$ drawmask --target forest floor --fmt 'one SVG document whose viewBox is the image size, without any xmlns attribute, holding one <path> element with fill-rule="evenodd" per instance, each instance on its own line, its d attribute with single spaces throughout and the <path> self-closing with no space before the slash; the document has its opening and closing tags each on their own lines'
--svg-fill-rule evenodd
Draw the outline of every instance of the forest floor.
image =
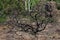
<svg viewBox="0 0 60 40">
<path fill-rule="evenodd" d="M 0 40 L 60 40 L 60 23 L 56 23 L 52 24 L 48 24 L 45 30 L 42 31 L 37 34 L 36 37 L 33 35 L 23 32 L 19 31 L 19 30 L 18 26 L 16 29 L 15 26 L 12 30 L 12 27 L 7 25 L 0 25 Z"/>
<path fill-rule="evenodd" d="M 0 40 L 60 40 L 60 11 L 56 13 L 58 14 L 56 16 L 57 22 L 53 23 L 49 23 L 44 30 L 40 32 L 35 36 L 36 35 L 32 35 L 30 34 L 25 32 L 19 31 L 21 29 L 17 27 L 12 27 L 11 25 L 7 26 L 9 25 L 0 25 Z"/>
</svg>

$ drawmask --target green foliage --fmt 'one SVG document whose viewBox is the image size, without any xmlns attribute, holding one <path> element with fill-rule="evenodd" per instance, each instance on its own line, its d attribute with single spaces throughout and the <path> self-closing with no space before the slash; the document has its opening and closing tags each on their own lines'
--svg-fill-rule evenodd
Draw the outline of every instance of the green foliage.
<svg viewBox="0 0 60 40">
<path fill-rule="evenodd" d="M 7 19 L 6 20 L 7 15 L 13 14 L 13 12 L 15 9 L 19 11 L 19 12 L 23 12 L 22 13 L 25 17 L 26 13 L 24 13 L 24 9 L 25 5 L 24 6 L 24 1 L 20 0 L 0 0 L 0 22 L 6 21 Z M 38 2 L 39 3 L 40 0 L 31 0 L 30 5 L 31 3 L 31 7 L 35 6 Z M 41 20 L 46 19 L 44 17 L 40 17 Z M 35 14 L 35 13 L 34 12 L 34 14 Z M 33 16 L 34 16 L 34 15 L 33 14 Z M 39 17 L 38 16 L 38 18 L 39 18 Z"/>
<path fill-rule="evenodd" d="M 22 10 L 24 10 L 24 8 L 22 0 L 18 1 L 19 0 L 0 0 L 0 22 L 3 22 L 7 20 L 6 18 L 8 13 L 8 15 L 9 15 L 13 13 L 13 9 L 17 9 L 21 11 Z"/>
<path fill-rule="evenodd" d="M 31 3 L 31 7 L 32 7 L 38 3 L 39 3 L 40 0 L 31 0 L 30 5 Z"/>
<path fill-rule="evenodd" d="M 54 0 L 55 2 L 60 3 L 60 0 Z"/>
</svg>

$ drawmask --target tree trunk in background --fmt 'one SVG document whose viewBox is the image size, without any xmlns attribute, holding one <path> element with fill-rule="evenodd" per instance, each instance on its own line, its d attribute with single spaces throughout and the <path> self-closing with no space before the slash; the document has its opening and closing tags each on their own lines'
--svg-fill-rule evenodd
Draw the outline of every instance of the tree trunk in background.
<svg viewBox="0 0 60 40">
<path fill-rule="evenodd" d="M 27 12 L 27 0 L 25 0 L 25 9 Z"/>
<path fill-rule="evenodd" d="M 25 9 L 26 11 L 30 11 L 30 0 L 25 0 Z"/>
<path fill-rule="evenodd" d="M 30 11 L 30 0 L 28 0 L 28 11 Z"/>
</svg>

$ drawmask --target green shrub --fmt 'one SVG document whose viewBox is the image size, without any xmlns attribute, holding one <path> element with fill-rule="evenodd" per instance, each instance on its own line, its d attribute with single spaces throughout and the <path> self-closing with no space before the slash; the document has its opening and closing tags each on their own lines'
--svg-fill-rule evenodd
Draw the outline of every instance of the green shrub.
<svg viewBox="0 0 60 40">
<path fill-rule="evenodd" d="M 7 20 L 6 18 L 8 13 L 8 15 L 9 15 L 13 13 L 14 9 L 16 9 L 20 11 L 24 10 L 24 6 L 23 3 L 25 3 L 21 1 L 23 0 L 17 1 L 19 0 L 0 0 L 0 22 L 3 22 Z"/>
</svg>

